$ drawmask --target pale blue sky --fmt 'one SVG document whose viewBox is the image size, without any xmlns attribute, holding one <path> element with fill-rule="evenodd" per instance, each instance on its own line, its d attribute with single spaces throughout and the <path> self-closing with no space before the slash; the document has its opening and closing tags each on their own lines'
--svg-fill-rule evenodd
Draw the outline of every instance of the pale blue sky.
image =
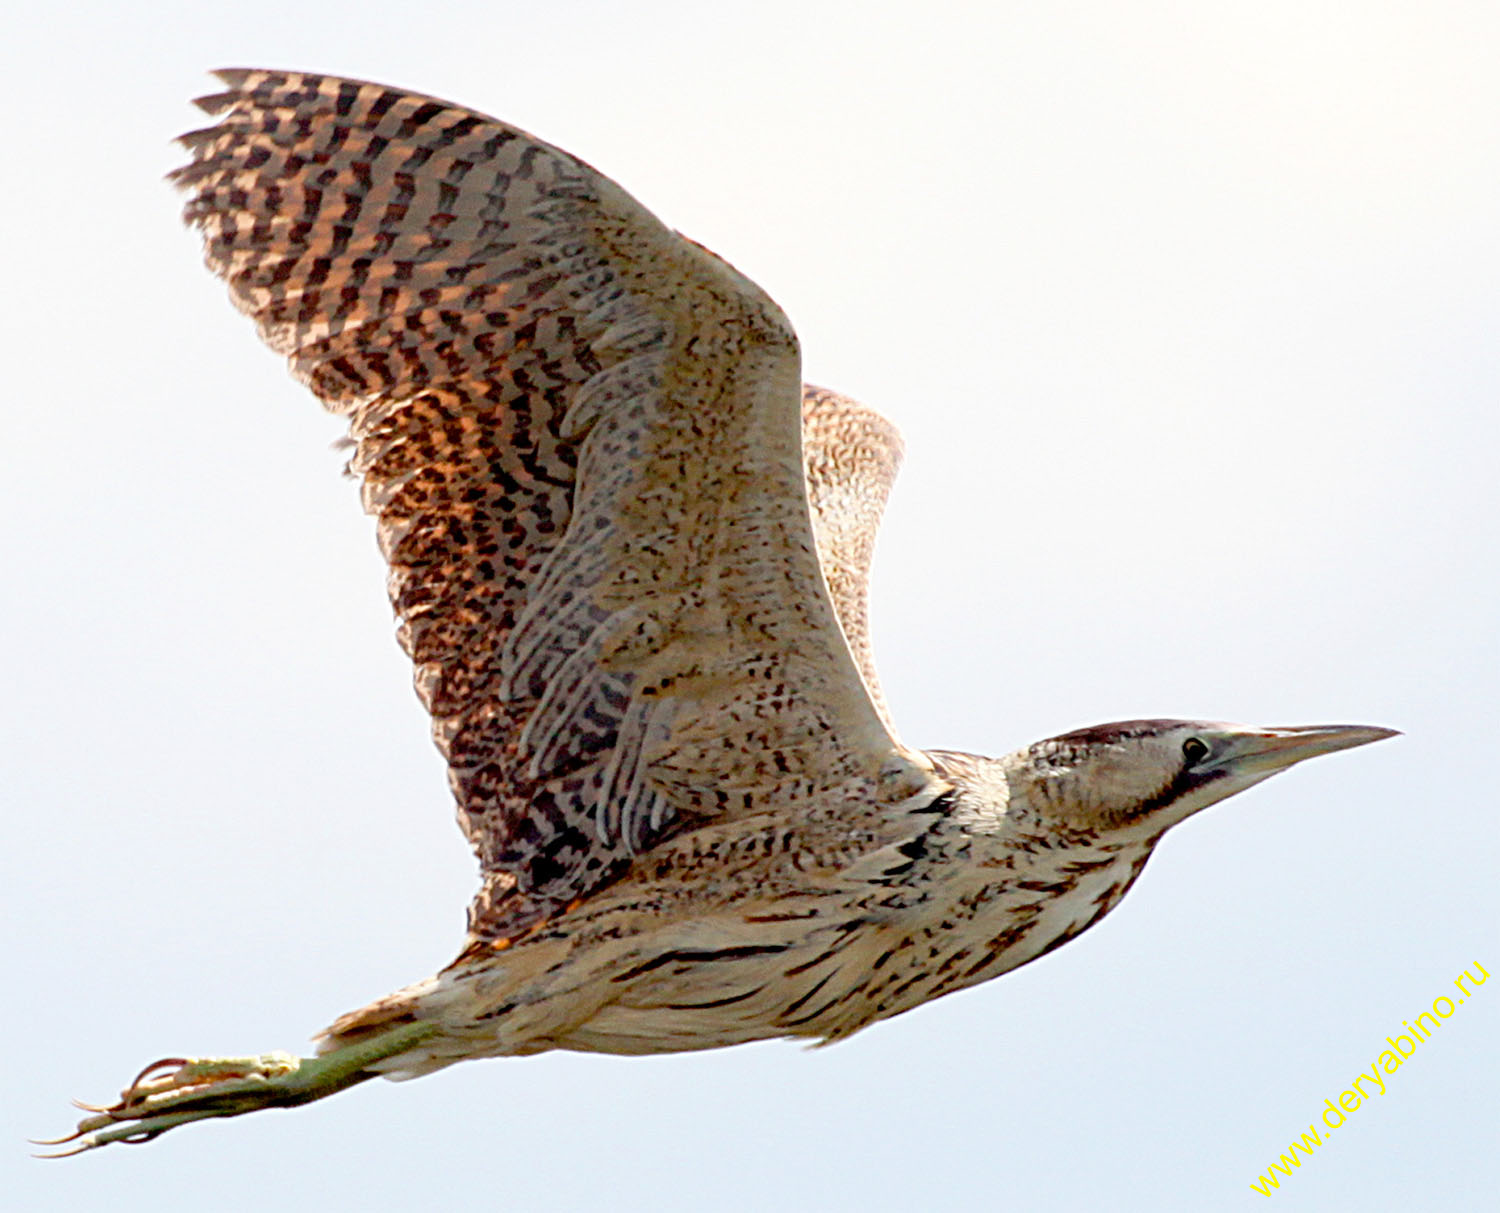
<svg viewBox="0 0 1500 1213">
<path fill-rule="evenodd" d="M 1249 1183 L 1467 965 L 1500 971 L 1495 768 L 1500 601 L 1500 243 L 1500 17 L 1491 1 L 1110 3 L 905 6 L 762 3 L 726 14 L 700 4 L 365 4 L 69 5 L 2 20 L 8 93 L 2 438 L 9 520 L 1 539 L 0 620 L 10 641 L 0 729 L 7 1100 L 0 1118 L 0 1191 L 16 1209 L 695 1210 L 1256 1209 Z M 1144 715 L 1393 725 L 1406 737 L 1297 769 L 1182 826 L 1112 918 L 1044 961 L 815 1053 L 781 1043 L 654 1061 L 552 1056 L 466 1065 L 402 1087 L 378 1082 L 305 1110 L 187 1128 L 150 1146 L 43 1165 L 20 1140 L 69 1126 L 68 1097 L 105 1098 L 157 1055 L 295 1049 L 333 1016 L 442 966 L 457 949 L 474 873 L 389 620 L 372 531 L 330 445 L 340 431 L 264 350 L 205 270 L 162 180 L 213 65 L 303 66 L 405 84 L 503 116 L 582 156 L 764 285 L 799 327 L 808 377 L 867 399 L 901 424 L 910 450 L 878 556 L 873 622 L 882 675 L 902 733 L 915 744 L 999 753 L 1078 724 Z M 1281 1211 L 1466 1206 L 1495 1186 L 1500 985 L 1472 998 L 1272 1200 Z"/>
</svg>

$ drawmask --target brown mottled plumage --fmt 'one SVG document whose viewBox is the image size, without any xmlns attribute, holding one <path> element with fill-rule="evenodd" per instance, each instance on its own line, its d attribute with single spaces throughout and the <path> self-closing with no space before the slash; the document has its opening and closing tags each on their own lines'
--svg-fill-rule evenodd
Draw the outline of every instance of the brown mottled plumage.
<svg viewBox="0 0 1500 1213">
<path fill-rule="evenodd" d="M 201 102 L 219 121 L 183 138 L 193 159 L 175 174 L 212 270 L 326 408 L 347 417 L 366 509 L 376 516 L 396 618 L 482 877 L 461 956 L 438 975 L 338 1020 L 317 1059 L 255 1058 L 163 1063 L 79 1126 L 80 1148 L 152 1136 L 190 1120 L 310 1101 L 378 1073 L 413 1076 L 465 1058 L 568 1048 L 630 1054 L 705 1048 L 782 1035 L 837 1040 L 874 1021 L 1009 970 L 1074 936 L 1117 904 L 1170 824 L 1301 759 L 1389 734 L 1350 727 L 1278 730 L 1178 721 L 1125 722 L 1052 739 L 998 760 L 905 748 L 894 736 L 871 662 L 865 596 L 875 531 L 902 454 L 899 435 L 878 415 L 828 390 L 801 387 L 797 338 L 778 306 L 723 260 L 676 234 L 589 165 L 504 123 L 427 97 L 332 76 L 228 70 L 225 91 Z"/>
</svg>

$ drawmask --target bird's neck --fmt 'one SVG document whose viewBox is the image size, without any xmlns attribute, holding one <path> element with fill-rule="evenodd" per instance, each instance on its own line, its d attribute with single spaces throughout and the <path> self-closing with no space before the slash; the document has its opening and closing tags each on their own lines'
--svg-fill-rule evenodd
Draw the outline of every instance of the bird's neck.
<svg viewBox="0 0 1500 1213">
<path fill-rule="evenodd" d="M 912 882 L 929 893 L 921 917 L 936 919 L 951 932 L 953 949 L 965 952 L 961 979 L 953 988 L 970 985 L 1012 969 L 1076 937 L 1116 906 L 1144 867 L 1158 837 L 1059 826 L 1042 818 L 1025 803 L 1024 783 L 1011 777 L 1014 766 L 1006 760 L 941 753 L 931 755 L 937 770 L 955 787 L 947 810 L 931 828 L 921 866 L 927 869 Z"/>
</svg>

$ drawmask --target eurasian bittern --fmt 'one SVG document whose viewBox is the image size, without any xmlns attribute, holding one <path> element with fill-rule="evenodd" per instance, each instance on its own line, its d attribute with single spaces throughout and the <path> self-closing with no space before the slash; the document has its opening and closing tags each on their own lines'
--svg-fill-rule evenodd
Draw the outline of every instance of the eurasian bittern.
<svg viewBox="0 0 1500 1213">
<path fill-rule="evenodd" d="M 466 1059 L 569 1049 L 633 1055 L 708 1048 L 773 1037 L 843 1038 L 869 1024 L 1008 971 L 1075 937 L 1119 903 L 1167 828 L 1303 759 L 1391 736 L 1367 727 L 1262 728 L 1176 720 L 1136 721 L 1078 730 L 997 759 L 911 749 L 894 738 L 870 660 L 865 591 L 873 538 L 902 450 L 892 426 L 854 401 L 800 383 L 798 339 L 778 306 L 727 263 L 672 231 L 587 164 L 508 125 L 456 106 L 377 85 L 292 72 L 226 71 L 226 91 L 200 102 L 219 121 L 183 138 L 193 160 L 175 173 L 212 269 L 326 407 L 349 418 L 356 474 L 390 566 L 389 595 L 482 877 L 461 955 L 437 975 L 335 1021 L 312 1060 L 284 1056 L 159 1062 L 78 1127 L 75 1149 L 150 1138 L 187 1121 L 308 1102 L 376 1075 L 411 1077 Z"/>
</svg>

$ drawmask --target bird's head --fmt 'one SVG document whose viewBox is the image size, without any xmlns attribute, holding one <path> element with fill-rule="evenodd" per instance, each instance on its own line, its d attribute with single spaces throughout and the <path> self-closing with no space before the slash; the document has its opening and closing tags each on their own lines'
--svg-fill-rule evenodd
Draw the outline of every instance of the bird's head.
<svg viewBox="0 0 1500 1213">
<path fill-rule="evenodd" d="M 1140 720 L 1093 726 L 1039 742 L 1013 756 L 1007 775 L 1012 793 L 1022 791 L 1029 810 L 1043 821 L 1069 828 L 1115 832 L 1123 830 L 1154 836 L 1204 808 L 1248 788 L 1305 759 L 1395 736 L 1396 730 L 1362 726 L 1264 727 L 1182 720 Z"/>
</svg>

